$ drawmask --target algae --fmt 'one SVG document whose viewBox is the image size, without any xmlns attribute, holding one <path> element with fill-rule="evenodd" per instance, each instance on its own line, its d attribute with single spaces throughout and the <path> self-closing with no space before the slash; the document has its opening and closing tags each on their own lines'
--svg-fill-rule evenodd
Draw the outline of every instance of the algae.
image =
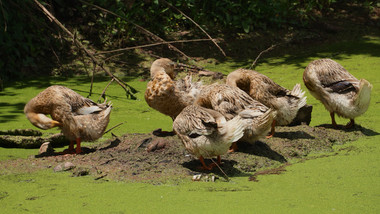
<svg viewBox="0 0 380 214">
<path fill-rule="evenodd" d="M 373 85 L 371 105 L 367 112 L 356 120 L 361 134 L 339 132 L 329 128 L 330 118 L 324 107 L 307 92 L 308 103 L 313 105 L 311 128 L 325 129 L 339 139 L 349 136 L 345 141 L 335 140 L 329 136 L 317 141 L 324 145 L 329 145 L 317 150 L 310 149 L 312 145 L 299 143 L 297 148 L 286 150 L 286 140 L 291 134 L 283 133 L 278 137 L 284 139 L 284 145 L 277 145 L 279 150 L 293 159 L 280 175 L 273 174 L 257 176 L 258 182 L 252 182 L 248 180 L 255 171 L 243 164 L 239 170 L 246 172 L 232 175 L 228 183 L 220 179 L 215 182 L 192 182 L 190 174 L 181 179 L 162 182 L 145 183 L 128 180 L 118 181 L 114 178 L 101 177 L 103 170 L 96 171 L 99 175 L 72 177 L 72 172 L 53 173 L 52 168 L 62 160 L 45 159 L 46 163 L 39 165 L 39 160 L 28 158 L 31 154 L 37 154 L 37 150 L 15 149 L 0 148 L 0 206 L 3 213 L 34 213 L 53 212 L 66 213 L 70 212 L 93 213 L 187 213 L 194 212 L 223 213 L 229 212 L 288 213 L 380 213 L 380 173 L 379 117 L 377 111 L 380 101 L 378 74 L 376 68 L 380 68 L 380 38 L 376 35 L 353 41 L 344 41 L 311 49 L 303 55 L 268 58 L 255 68 L 289 89 L 297 82 L 302 82 L 301 74 L 309 61 L 322 57 L 330 57 L 335 59 L 358 78 L 367 78 Z M 143 98 L 143 93 L 146 82 L 130 80 L 130 84 L 139 90 L 136 101 L 128 100 L 117 85 L 112 85 L 107 94 L 114 103 L 115 109 L 112 113 L 110 127 L 121 122 L 126 124 L 112 131 L 118 138 L 127 133 L 148 133 L 157 128 L 171 131 L 171 120 L 148 107 Z M 0 130 L 33 128 L 22 113 L 24 104 L 45 87 L 51 84 L 64 84 L 86 96 L 90 81 L 84 77 L 74 77 L 65 80 L 57 78 L 32 80 L 13 83 L 0 93 L 1 101 Z M 209 70 L 230 71 L 244 63 L 227 62 L 220 64 L 210 65 Z M 107 81 L 102 80 L 95 83 L 95 93 L 91 98 L 96 100 Z M 93 146 L 100 148 L 107 145 L 100 143 L 112 137 L 110 133 L 94 144 L 83 144 L 87 147 Z M 271 166 L 266 162 L 251 164 L 261 169 Z M 255 153 L 251 157 L 244 154 L 241 158 L 252 162 L 252 157 L 261 158 Z M 348 121 L 339 117 L 337 123 L 344 124 Z M 94 152 L 79 157 L 86 159 L 90 157 Z M 266 141 L 258 147 L 266 149 Z M 302 131 L 296 133 L 308 136 Z M 141 156 L 139 160 L 143 161 L 145 157 Z"/>
</svg>

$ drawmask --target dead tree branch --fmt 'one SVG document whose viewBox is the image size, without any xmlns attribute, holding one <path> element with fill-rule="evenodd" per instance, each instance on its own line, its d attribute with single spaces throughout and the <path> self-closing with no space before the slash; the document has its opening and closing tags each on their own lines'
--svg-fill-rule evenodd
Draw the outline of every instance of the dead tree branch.
<svg viewBox="0 0 380 214">
<path fill-rule="evenodd" d="M 110 77 L 115 78 L 116 82 L 126 91 L 128 97 L 132 99 L 136 99 L 136 98 L 131 91 L 136 91 L 135 89 L 122 81 L 113 75 L 111 72 L 104 68 L 103 64 L 96 58 L 90 52 L 78 39 L 76 39 L 74 34 L 70 32 L 67 28 L 64 27 L 62 23 L 58 20 L 40 3 L 36 0 L 33 0 L 42 11 L 49 19 L 50 20 L 59 26 L 64 32 L 70 36 L 76 46 L 85 52 L 91 59 L 93 63 L 98 65 L 103 71 L 107 73 Z"/>
<path fill-rule="evenodd" d="M 101 51 L 96 53 L 96 54 L 100 54 L 113 53 L 128 50 L 142 48 L 150 47 L 155 46 L 167 44 L 179 43 L 196 42 L 209 41 L 213 41 L 210 39 L 194 39 L 190 40 L 184 40 L 170 41 L 166 41 L 150 44 L 142 45 L 131 47 L 122 48 L 108 51 Z"/>
<path fill-rule="evenodd" d="M 165 40 L 154 34 L 148 30 L 139 25 L 132 22 L 124 17 L 117 14 L 113 12 L 96 5 L 93 4 L 82 0 L 78 0 L 84 4 L 91 6 L 97 9 L 102 11 L 120 18 L 124 20 L 133 25 L 145 34 L 152 37 L 154 39 L 162 42 L 166 42 Z M 174 46 L 170 44 L 168 44 L 169 48 L 170 48 L 179 53 L 188 59 L 191 60 L 192 58 L 188 56 L 184 53 Z"/>
<path fill-rule="evenodd" d="M 188 16 L 180 10 L 168 2 L 164 0 L 159 0 L 161 1 L 168 5 L 168 6 L 172 8 L 183 15 L 184 16 L 194 24 L 204 33 L 205 33 L 210 40 L 213 41 L 213 42 L 217 48 L 221 51 L 221 52 L 226 58 L 226 55 L 222 48 L 218 45 L 215 41 L 201 26 Z"/>
<path fill-rule="evenodd" d="M 110 84 L 114 81 L 114 78 L 111 79 L 111 80 L 107 85 L 100 96 L 97 102 L 100 103 L 102 97 L 103 99 L 105 97 L 105 93 Z"/>
<path fill-rule="evenodd" d="M 262 54 L 272 50 L 273 49 L 278 45 L 276 43 L 275 45 L 271 45 L 270 47 L 263 51 L 259 53 L 259 54 L 256 58 L 252 64 L 249 69 L 255 69 L 256 65 L 256 64 L 258 60 L 261 56 Z"/>
<path fill-rule="evenodd" d="M 223 73 L 211 71 L 199 66 L 185 64 L 183 63 L 177 63 L 176 68 L 176 69 L 180 70 L 184 70 L 189 71 L 195 73 L 196 73 L 200 76 L 212 76 L 214 80 L 215 79 L 223 79 L 224 75 Z"/>
</svg>

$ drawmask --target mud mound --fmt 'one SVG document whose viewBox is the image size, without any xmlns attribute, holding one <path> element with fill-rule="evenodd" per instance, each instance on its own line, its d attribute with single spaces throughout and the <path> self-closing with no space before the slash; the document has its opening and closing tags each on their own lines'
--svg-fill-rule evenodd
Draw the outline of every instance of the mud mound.
<svg viewBox="0 0 380 214">
<path fill-rule="evenodd" d="M 257 142 L 253 144 L 248 144 L 243 142 L 238 144 L 239 151 L 222 156 L 221 171 L 217 166 L 211 171 L 201 171 L 200 162 L 188 153 L 177 136 L 159 137 L 149 134 L 127 134 L 89 148 L 83 147 L 84 154 L 78 155 L 35 157 L 24 160 L 12 160 L 3 162 L 2 168 L 12 165 L 12 168 L 22 168 L 28 166 L 28 170 L 44 168 L 53 168 L 61 164 L 69 162 L 76 166 L 70 168 L 74 176 L 91 175 L 96 179 L 106 179 L 132 181 L 163 182 L 169 180 L 190 179 L 195 175 L 201 173 L 215 175 L 219 177 L 249 176 L 267 167 L 276 167 L 287 164 L 289 160 L 294 158 L 301 159 L 312 153 L 322 153 L 332 151 L 333 144 L 342 144 L 346 142 L 355 140 L 371 131 L 358 126 L 351 130 L 336 130 L 328 126 L 312 127 L 302 125 L 291 127 L 277 127 L 274 137 Z M 32 168 L 24 162 L 32 162 Z"/>
</svg>

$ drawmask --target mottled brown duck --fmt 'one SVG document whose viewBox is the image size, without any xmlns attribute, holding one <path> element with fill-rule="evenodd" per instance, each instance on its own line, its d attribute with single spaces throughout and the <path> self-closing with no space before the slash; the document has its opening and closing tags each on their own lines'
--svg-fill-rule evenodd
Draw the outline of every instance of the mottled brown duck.
<svg viewBox="0 0 380 214">
<path fill-rule="evenodd" d="M 252 98 L 277 111 L 277 115 L 272 125 L 271 129 L 271 133 L 268 138 L 273 136 L 275 132 L 275 126 L 282 126 L 290 124 L 296 116 L 299 109 L 306 105 L 306 98 L 304 95 L 305 92 L 301 90 L 300 84 L 296 84 L 291 91 L 281 86 L 268 77 L 258 72 L 253 70 L 243 69 L 239 69 L 232 72 L 227 76 L 226 83 L 228 85 L 240 88 L 252 97 Z"/>
<path fill-rule="evenodd" d="M 69 149 L 64 153 L 74 153 L 78 154 L 82 152 L 80 145 L 81 141 L 93 141 L 99 139 L 103 134 L 109 122 L 112 105 L 109 103 L 98 104 L 87 98 L 85 98 L 72 90 L 63 86 L 55 85 L 49 87 L 30 100 L 25 106 L 24 111 L 28 120 L 35 126 L 41 129 L 50 129 L 58 126 L 62 131 L 62 132 L 70 141 Z M 74 140 L 76 143 L 76 148 L 74 151 Z M 51 118 L 47 116 L 45 116 L 50 114 Z"/>
<path fill-rule="evenodd" d="M 350 121 L 346 126 L 346 128 L 351 128 L 355 123 L 354 119 L 366 112 L 369 106 L 370 102 L 372 86 L 368 81 L 364 79 L 358 80 L 338 63 L 331 59 L 317 59 L 319 60 L 312 61 L 306 68 L 303 75 L 303 80 L 305 85 L 309 91 L 316 99 L 320 100 L 330 114 L 333 127 L 337 128 L 337 124 L 335 120 L 335 113 L 339 116 L 350 119 Z"/>
</svg>

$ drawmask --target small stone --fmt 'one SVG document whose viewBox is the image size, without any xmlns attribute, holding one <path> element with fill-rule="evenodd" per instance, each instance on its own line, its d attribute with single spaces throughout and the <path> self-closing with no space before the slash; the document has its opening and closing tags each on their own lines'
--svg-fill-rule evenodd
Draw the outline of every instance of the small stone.
<svg viewBox="0 0 380 214">
<path fill-rule="evenodd" d="M 54 153 L 54 150 L 50 143 L 51 142 L 47 142 L 43 143 L 40 147 L 39 151 L 39 155 L 43 155 L 52 154 Z"/>
<path fill-rule="evenodd" d="M 63 165 L 64 171 L 67 171 L 72 169 L 76 167 L 75 166 L 73 163 L 69 162 L 65 162 Z"/>
<path fill-rule="evenodd" d="M 55 171 L 53 172 L 59 172 L 63 171 L 63 167 L 62 164 L 57 165 L 56 168 L 55 166 L 53 170 Z"/>
<path fill-rule="evenodd" d="M 154 140 L 146 146 L 148 147 L 145 149 L 149 152 L 153 152 L 157 150 L 159 150 L 165 148 L 166 144 L 166 141 L 162 139 L 156 139 Z"/>
<path fill-rule="evenodd" d="M 68 171 L 76 167 L 75 166 L 73 163 L 69 162 L 64 162 L 66 163 L 62 163 L 53 168 L 54 172 Z"/>
</svg>

